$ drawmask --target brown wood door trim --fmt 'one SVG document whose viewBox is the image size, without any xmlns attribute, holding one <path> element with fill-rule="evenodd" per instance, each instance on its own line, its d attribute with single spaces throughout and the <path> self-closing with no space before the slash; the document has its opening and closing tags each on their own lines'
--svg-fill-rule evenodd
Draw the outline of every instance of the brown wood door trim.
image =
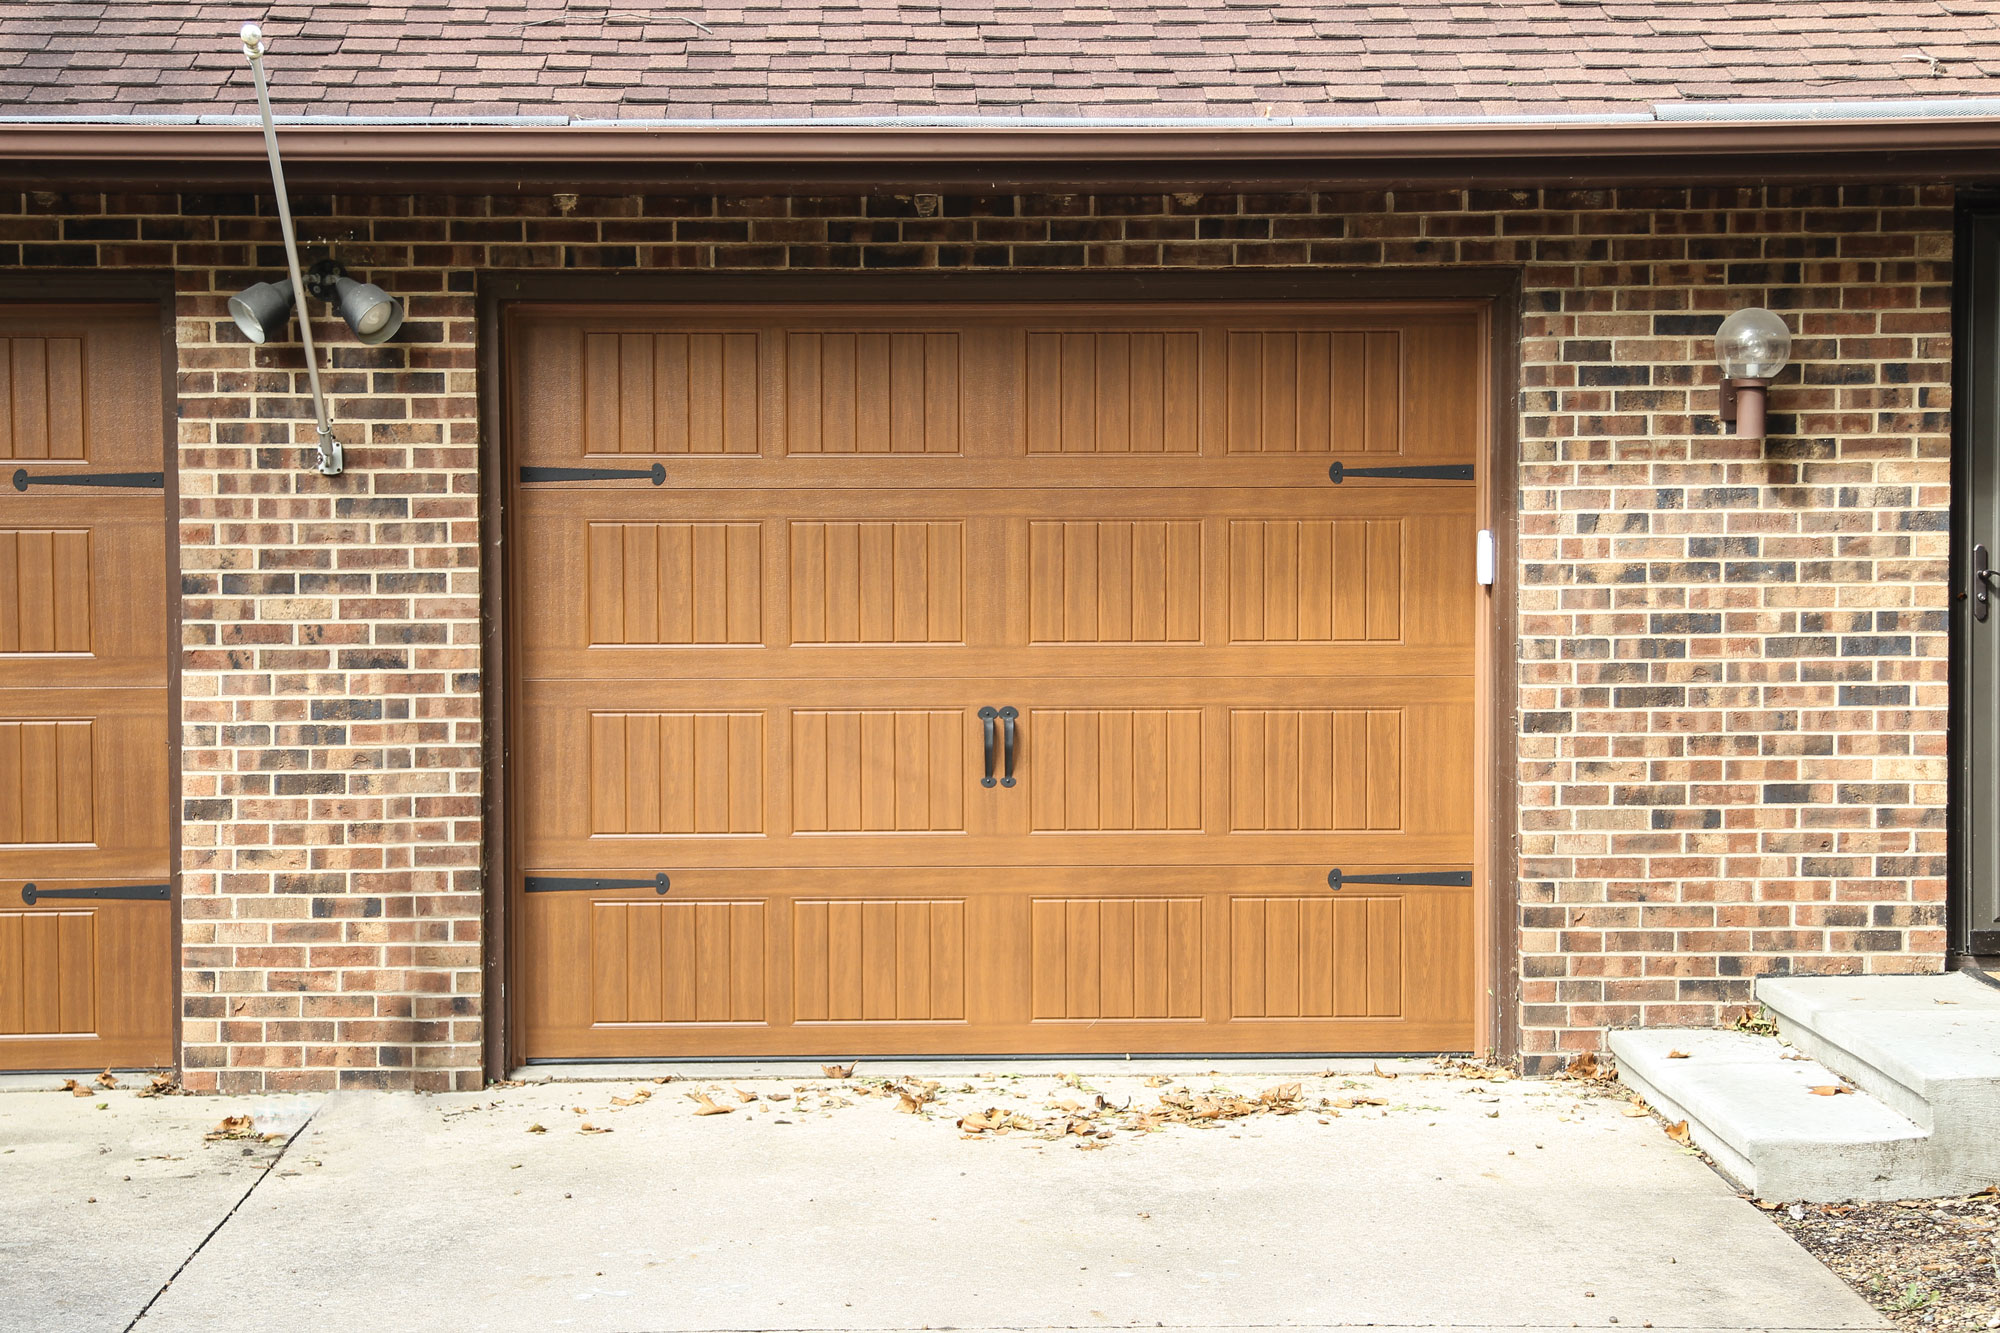
<svg viewBox="0 0 2000 1333">
<path fill-rule="evenodd" d="M 478 293 L 478 367 L 481 374 L 483 603 L 485 765 L 484 914 L 484 1056 L 489 1077 L 500 1077 L 520 1063 L 520 990 L 507 906 L 509 875 L 518 858 L 518 823 L 509 818 L 509 746 L 516 727 L 512 682 L 518 646 L 507 615 L 510 568 L 511 384 L 505 383 L 507 311 L 522 305 L 673 304 L 839 301 L 877 305 L 896 302 L 1120 304 L 1178 301 L 1237 304 L 1310 301 L 1351 303 L 1472 302 L 1485 307 L 1492 420 L 1479 499 L 1482 525 L 1495 531 L 1498 581 L 1484 601 L 1475 715 L 1481 718 L 1478 794 L 1487 837 L 1477 843 L 1489 899 L 1478 916 L 1479 1049 L 1509 1057 L 1518 1048 L 1516 645 L 1516 596 L 1512 574 L 1518 524 L 1519 273 L 1511 268 L 1389 270 L 1236 270 L 1197 274 L 554 274 L 512 275 L 482 280 Z"/>
<path fill-rule="evenodd" d="M 0 271 L 0 303 L 65 303 L 144 304 L 157 307 L 159 323 L 161 459 L 164 487 L 161 557 L 165 574 L 166 679 L 168 804 L 168 883 L 170 887 L 170 936 L 176 954 L 171 963 L 170 1067 L 177 1076 L 183 1065 L 182 864 L 183 825 L 182 776 L 182 609 L 179 531 L 176 288 L 172 270 L 132 270 L 95 272 Z"/>
</svg>

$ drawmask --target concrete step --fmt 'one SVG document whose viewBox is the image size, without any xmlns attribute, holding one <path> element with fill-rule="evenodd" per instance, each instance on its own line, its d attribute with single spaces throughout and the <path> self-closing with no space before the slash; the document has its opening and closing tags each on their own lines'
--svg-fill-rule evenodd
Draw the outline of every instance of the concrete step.
<svg viewBox="0 0 2000 1333">
<path fill-rule="evenodd" d="M 1708 1153 L 1727 1176 L 1759 1197 L 1781 1201 L 1877 1200 L 1918 1197 L 1933 1178 L 1930 1134 L 1866 1092 L 1823 1096 L 1810 1093 L 1811 1087 L 1843 1084 L 1832 1071 L 1767 1037 L 1727 1031 L 1658 1029 L 1613 1032 L 1609 1041 L 1623 1081 L 1670 1121 L 1686 1120 L 1693 1143 Z"/>
<path fill-rule="evenodd" d="M 1764 978 L 1757 983 L 1756 996 L 1779 1022 L 1779 1036 L 1922 1126 L 1975 1149 L 1984 1143 L 1990 1168 L 2000 1180 L 2000 991 L 1962 973 L 1921 976 L 1810 977 Z"/>
</svg>

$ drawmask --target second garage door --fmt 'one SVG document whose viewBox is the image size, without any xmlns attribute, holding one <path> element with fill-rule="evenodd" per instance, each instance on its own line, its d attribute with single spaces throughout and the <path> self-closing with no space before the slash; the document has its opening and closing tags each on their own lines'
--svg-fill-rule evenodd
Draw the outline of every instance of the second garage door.
<svg viewBox="0 0 2000 1333">
<path fill-rule="evenodd" d="M 1483 312 L 1470 308 L 1205 307 L 1104 309 L 524 308 L 509 323 L 518 742 L 511 748 L 523 1045 L 528 1058 L 919 1053 L 1395 1051 L 1467 1049 L 1474 1041 L 1475 482 L 1487 416 Z"/>
</svg>

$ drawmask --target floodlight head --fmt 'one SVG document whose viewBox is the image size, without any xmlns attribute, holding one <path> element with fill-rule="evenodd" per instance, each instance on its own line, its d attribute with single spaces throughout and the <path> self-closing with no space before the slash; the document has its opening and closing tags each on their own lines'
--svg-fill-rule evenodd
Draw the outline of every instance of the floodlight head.
<svg viewBox="0 0 2000 1333">
<path fill-rule="evenodd" d="M 378 344 L 394 336 L 406 318 L 404 304 L 373 284 L 359 282 L 342 274 L 332 279 L 332 299 L 343 319 L 363 344 Z"/>
<path fill-rule="evenodd" d="M 258 282 L 229 298 L 228 308 L 237 325 L 253 343 L 262 344 L 283 333 L 290 317 L 295 299 L 295 295 L 290 279 L 276 283 Z"/>
</svg>

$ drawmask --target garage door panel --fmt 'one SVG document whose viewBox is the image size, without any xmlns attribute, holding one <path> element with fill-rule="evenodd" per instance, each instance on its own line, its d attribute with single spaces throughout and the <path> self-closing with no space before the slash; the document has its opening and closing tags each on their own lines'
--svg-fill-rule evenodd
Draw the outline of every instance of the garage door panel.
<svg viewBox="0 0 2000 1333">
<path fill-rule="evenodd" d="M 64 681 L 80 685 L 164 685 L 166 676 L 164 619 L 159 610 L 166 600 L 158 498 L 151 501 L 151 512 L 123 518 L 72 500 L 63 504 L 38 503 L 31 517 L 20 504 L 0 507 L 0 688 L 45 685 L 56 670 Z"/>
<path fill-rule="evenodd" d="M 0 690 L 0 875 L 31 877 L 59 862 L 62 874 L 164 874 L 167 870 L 168 766 L 163 691 L 151 690 L 108 691 Z"/>
<path fill-rule="evenodd" d="M 36 899 L 30 904 L 23 892 L 31 881 L 0 879 L 0 1067 L 71 1069 L 150 1063 L 162 1060 L 171 1029 L 171 976 L 155 960 L 171 948 L 172 908 L 164 896 L 153 899 L 98 899 L 69 895 L 130 888 L 124 880 L 43 878 L 32 881 Z"/>
<path fill-rule="evenodd" d="M 1414 653 L 1403 644 L 1331 643 L 1236 645 L 1205 652 L 1189 652 L 1165 665 L 1151 643 L 1071 643 L 1006 647 L 967 643 L 963 652 L 946 651 L 959 645 L 906 645 L 828 644 L 776 650 L 703 648 L 701 668 L 722 686 L 728 678 L 772 678 L 819 682 L 852 679 L 860 656 L 883 677 L 976 682 L 1070 679 L 1081 684 L 1110 675 L 1150 678 L 1169 670 L 1205 697 L 1215 697 L 1215 679 L 1261 679 L 1297 672 L 1307 655 L 1316 680 L 1340 682 L 1340 699 L 1384 676 L 1433 681 L 1440 690 L 1457 692 L 1452 682 L 1472 671 L 1474 654 L 1471 644 L 1447 645 Z M 685 674 L 685 649 L 608 645 L 588 650 L 524 649 L 520 663 L 554 688 L 561 681 L 583 679 L 641 692 L 649 701 Z M 1018 685 L 974 687 L 982 694 L 1018 696 Z"/>
<path fill-rule="evenodd" d="M 1461 953 L 1435 961 L 1436 941 L 1469 948 L 1471 890 L 1415 887 L 1391 891 L 1299 892 L 1283 870 L 1232 866 L 1226 876 L 1238 891 L 1215 892 L 1215 872 L 1094 872 L 1087 886 L 1070 871 L 1004 871 L 962 896 L 938 896 L 912 871 L 717 870 L 679 879 L 667 899 L 536 893 L 527 906 L 536 929 L 567 930 L 583 939 L 573 974 L 533 970 L 529 1001 L 539 1031 L 566 1051 L 601 1054 L 890 1054 L 918 1038 L 937 1051 L 1208 1051 L 1393 1049 L 1406 1038 L 1444 1044 L 1470 1020 L 1472 997 Z M 1027 960 L 1025 970 L 994 967 L 1012 956 Z"/>
</svg>

